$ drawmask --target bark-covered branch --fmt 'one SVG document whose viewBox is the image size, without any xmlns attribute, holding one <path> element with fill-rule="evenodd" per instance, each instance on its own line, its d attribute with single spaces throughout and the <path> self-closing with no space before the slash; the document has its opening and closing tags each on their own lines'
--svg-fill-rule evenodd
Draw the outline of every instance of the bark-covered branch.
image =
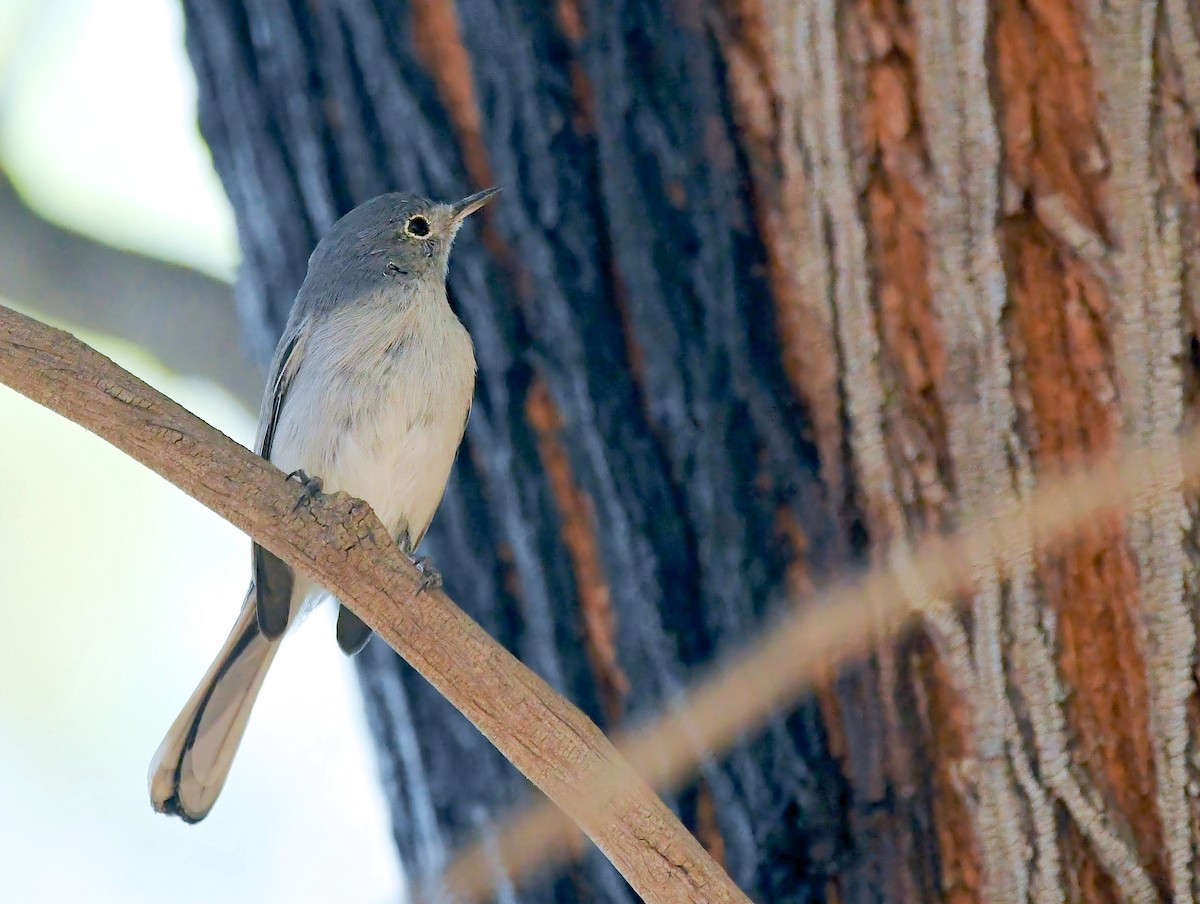
<svg viewBox="0 0 1200 904">
<path fill-rule="evenodd" d="M 182 489 L 341 599 L 465 715 L 524 774 L 575 819 L 645 901 L 746 901 L 745 896 L 586 716 L 508 652 L 441 592 L 419 592 L 419 577 L 366 504 L 340 493 L 308 500 L 302 487 L 287 481 L 277 469 L 68 334 L 0 306 L 0 381 L 97 434 Z"/>
<path fill-rule="evenodd" d="M 703 758 L 728 748 L 799 697 L 825 673 L 868 651 L 875 635 L 896 633 L 916 615 L 937 626 L 948 599 L 965 599 L 994 573 L 1010 574 L 1034 546 L 1050 554 L 1093 520 L 1174 495 L 1200 481 L 1200 427 L 1177 442 L 1162 432 L 1150 436 L 1146 446 L 1055 480 L 1045 480 L 1027 497 L 997 487 L 977 498 L 972 518 L 951 536 L 931 536 L 909 551 L 900 543 L 886 564 L 824 592 L 817 603 L 789 616 L 745 655 L 712 675 L 663 716 L 612 745 L 586 716 L 515 659 L 442 593 L 419 593 L 417 575 L 365 503 L 340 493 L 309 500 L 304 489 L 281 479 L 282 473 L 72 337 L 0 306 L 0 381 L 99 435 L 172 482 L 339 596 L 453 703 L 603 849 L 646 900 L 746 900 L 645 783 L 672 789 L 692 775 Z M 565 818 L 546 804 L 511 821 L 489 844 L 465 852 L 446 873 L 446 885 L 457 900 L 480 900 L 491 891 L 499 861 L 510 878 L 520 878 L 573 848 Z M 1094 843 L 1103 849 L 1123 847 L 1120 833 L 1099 816 L 1089 821 Z M 1153 899 L 1153 887 L 1126 876 L 1131 897 Z"/>
</svg>

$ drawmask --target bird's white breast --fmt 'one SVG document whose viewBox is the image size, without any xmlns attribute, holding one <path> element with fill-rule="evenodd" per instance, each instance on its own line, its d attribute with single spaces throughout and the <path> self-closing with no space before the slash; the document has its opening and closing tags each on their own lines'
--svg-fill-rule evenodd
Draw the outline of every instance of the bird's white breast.
<svg viewBox="0 0 1200 904">
<path fill-rule="evenodd" d="M 439 505 L 461 437 L 474 389 L 475 361 L 469 336 L 447 304 L 441 287 L 400 306 L 384 296 L 333 312 L 314 327 L 280 413 L 270 459 L 285 472 L 300 469 L 323 480 L 325 492 L 340 490 L 367 501 L 393 536 L 406 528 L 415 542 L 423 534 Z"/>
</svg>

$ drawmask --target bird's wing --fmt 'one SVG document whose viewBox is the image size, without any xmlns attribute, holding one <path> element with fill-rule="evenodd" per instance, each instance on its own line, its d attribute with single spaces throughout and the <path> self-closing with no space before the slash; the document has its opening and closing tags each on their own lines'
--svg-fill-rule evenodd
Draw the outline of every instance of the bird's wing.
<svg viewBox="0 0 1200 904">
<path fill-rule="evenodd" d="M 270 390 L 264 397 L 256 442 L 256 453 L 269 460 L 275 432 L 288 390 L 293 383 L 303 359 L 303 349 L 308 337 L 307 319 L 296 324 L 290 324 L 281 339 L 272 364 Z M 256 543 L 253 546 L 253 569 L 257 618 L 260 630 L 266 638 L 273 640 L 283 635 L 288 626 L 293 588 L 293 574 L 287 564 Z"/>
<path fill-rule="evenodd" d="M 261 408 L 255 447 L 256 453 L 269 460 L 275 431 L 287 392 L 299 370 L 299 364 L 308 337 L 307 320 L 294 325 L 289 324 L 277 347 L 271 366 L 270 390 L 264 397 Z"/>
</svg>

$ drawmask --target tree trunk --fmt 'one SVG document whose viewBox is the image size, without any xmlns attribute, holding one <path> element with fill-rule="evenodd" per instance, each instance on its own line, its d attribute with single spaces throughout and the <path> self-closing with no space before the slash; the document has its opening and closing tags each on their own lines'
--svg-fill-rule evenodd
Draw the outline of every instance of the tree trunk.
<svg viewBox="0 0 1200 904">
<path fill-rule="evenodd" d="M 291 3 L 188 2 L 188 45 L 200 79 L 201 125 L 236 210 L 245 261 L 236 287 L 243 327 L 261 359 L 269 356 L 314 244 L 341 212 L 385 189 L 450 199 L 494 183 L 507 190 L 455 247 L 450 282 L 454 304 L 475 340 L 481 379 L 464 449 L 426 544 L 453 595 L 477 620 L 609 731 L 657 710 L 704 665 L 752 636 L 772 610 L 860 557 L 879 562 L 908 537 L 951 528 L 1004 488 L 1030 493 L 1044 472 L 1175 431 L 1194 403 L 1200 266 L 1197 130 L 1200 54 L 1195 7 L 1186 0 L 1014 0 L 908 3 L 897 0 L 559 0 L 554 4 L 497 0 L 313 0 Z M 1028 549 L 1020 566 L 1002 574 L 986 563 L 962 614 L 933 608 L 917 636 L 886 644 L 717 761 L 670 801 L 752 898 L 764 901 L 1193 900 L 1198 821 L 1194 764 L 1197 550 L 1194 509 L 1171 487 L 1121 518 L 1098 519 L 1067 550 Z M 488 830 L 529 787 L 480 735 L 378 642 L 358 660 L 401 856 L 415 883 L 432 880 L 455 846 Z M 630 900 L 618 875 L 594 853 L 569 870 L 515 890 L 501 885 L 502 901 Z"/>
</svg>

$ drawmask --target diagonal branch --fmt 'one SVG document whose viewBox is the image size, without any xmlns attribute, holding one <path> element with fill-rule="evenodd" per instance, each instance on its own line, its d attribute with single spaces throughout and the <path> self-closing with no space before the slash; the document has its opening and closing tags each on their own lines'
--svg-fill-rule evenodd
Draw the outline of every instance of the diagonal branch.
<svg viewBox="0 0 1200 904">
<path fill-rule="evenodd" d="M 265 375 L 251 363 L 238 341 L 239 327 L 230 286 L 195 270 L 108 246 L 46 220 L 24 202 L 5 173 L 0 171 L 0 288 L 0 296 L 44 318 L 63 320 L 81 329 L 100 331 L 140 345 L 181 374 L 201 376 L 221 386 L 252 412 L 257 412 Z"/>
<path fill-rule="evenodd" d="M 304 502 L 305 492 L 269 463 L 233 441 L 72 336 L 0 306 L 0 381 L 95 433 L 179 487 L 342 600 L 458 708 L 525 775 L 584 830 L 646 902 L 747 902 L 745 896 L 587 717 L 509 653 L 442 593 L 418 591 L 418 577 L 366 503 L 339 493 Z"/>
<path fill-rule="evenodd" d="M 907 549 L 898 546 L 886 564 L 837 582 L 785 616 L 740 655 L 724 662 L 658 717 L 616 741 L 631 764 L 658 789 L 673 789 L 694 773 L 703 758 L 721 755 L 740 736 L 759 730 L 770 714 L 801 696 L 840 665 L 862 656 L 876 639 L 897 634 L 931 610 L 940 618 L 946 599 L 964 603 L 986 573 L 979 564 L 983 562 L 1005 573 L 1033 547 L 1046 552 L 1070 540 L 1083 526 L 1127 508 L 1134 500 L 1195 491 L 1200 484 L 1200 426 L 1196 425 L 1179 437 L 1165 436 L 1061 475 L 1046 475 L 1028 496 L 1006 491 L 984 498 L 953 534 L 928 536 Z M 458 902 L 477 902 L 491 898 L 497 861 L 509 879 L 518 882 L 553 863 L 578 854 L 571 828 L 559 812 L 542 803 L 523 808 L 498 825 L 487 846 L 476 842 L 459 853 L 446 869 L 444 883 Z M 1118 870 L 1113 878 L 1128 900 L 1155 900 L 1154 889 L 1122 836 L 1128 833 L 1102 816 L 1091 802 L 1081 799 L 1079 782 L 1040 776 L 1082 823 L 1082 830 L 1099 849 L 1102 861 Z M 1055 760 L 1038 768 L 1068 769 L 1069 765 Z"/>
</svg>

